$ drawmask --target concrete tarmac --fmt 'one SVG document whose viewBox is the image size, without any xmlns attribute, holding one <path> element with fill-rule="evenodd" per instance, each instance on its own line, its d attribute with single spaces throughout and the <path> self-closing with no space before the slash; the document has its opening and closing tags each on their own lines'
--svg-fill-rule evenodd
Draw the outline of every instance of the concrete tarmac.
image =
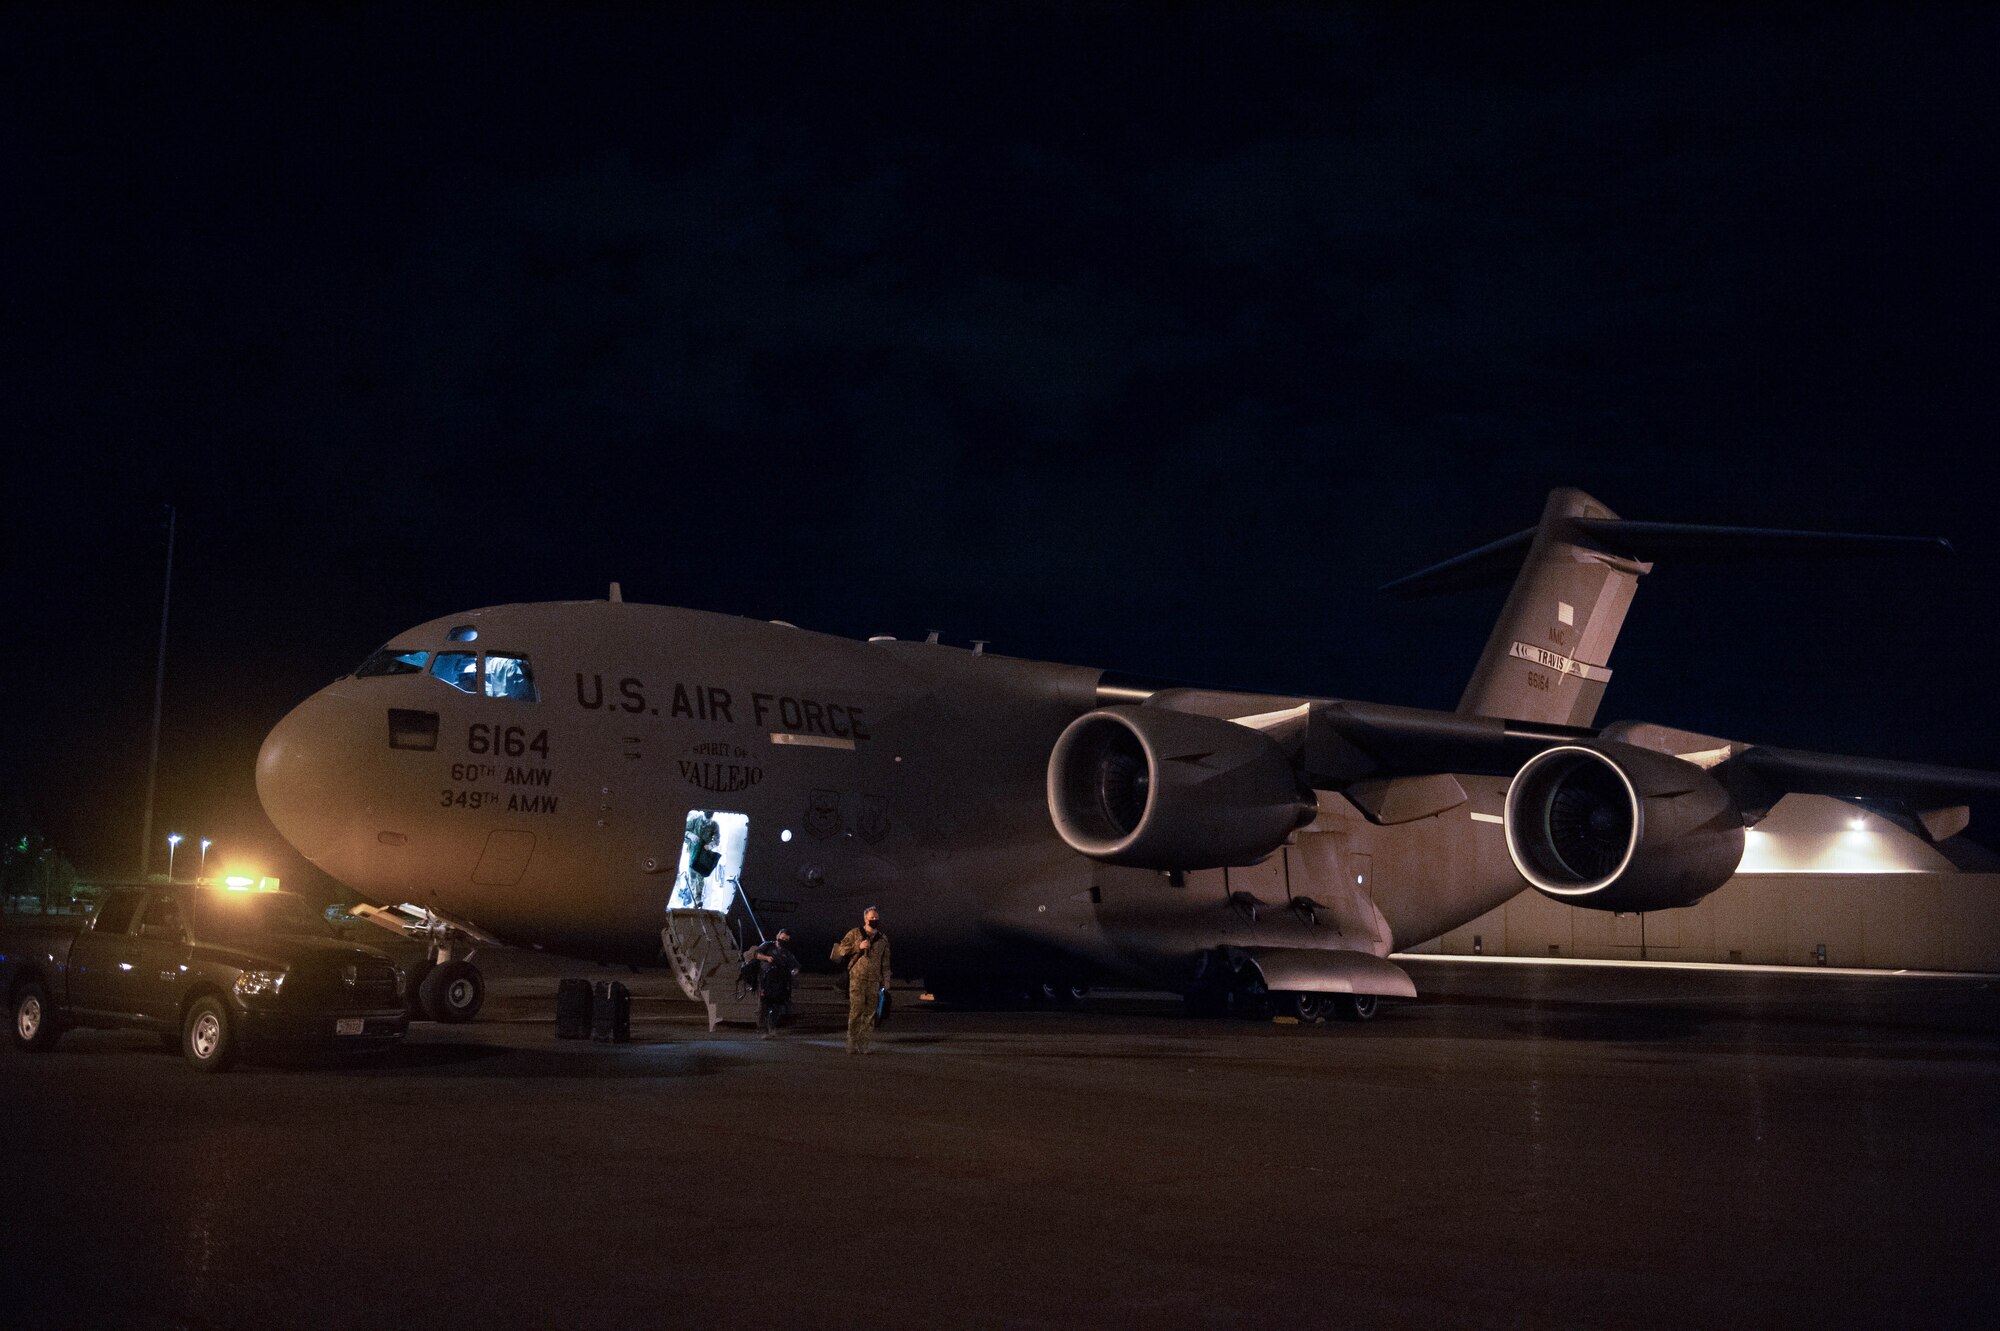
<svg viewBox="0 0 2000 1331">
<path fill-rule="evenodd" d="M 197 1076 L 143 1034 L 73 1032 L 53 1056 L 0 1055 L 0 1185 L 8 1202 L 0 1292 L 10 1326 L 166 1328 L 397 1327 L 1572 1327 L 1953 1326 L 1985 1321 L 2000 1291 L 2000 994 L 1991 980 L 1409 961 L 1425 997 L 1359 1027 L 1188 1019 L 1157 996 L 1108 995 L 1074 1012 L 962 1013 L 902 1003 L 870 1058 L 843 1052 L 840 1010 L 823 980 L 805 990 L 798 1024 L 777 1041 L 705 1026 L 658 974 L 637 978 L 633 1045 L 585 1045 L 553 1038 L 551 965 L 496 956 L 487 1014 L 470 1027 L 416 1026 L 407 1045 L 365 1065 L 252 1064 L 220 1077 Z"/>
</svg>

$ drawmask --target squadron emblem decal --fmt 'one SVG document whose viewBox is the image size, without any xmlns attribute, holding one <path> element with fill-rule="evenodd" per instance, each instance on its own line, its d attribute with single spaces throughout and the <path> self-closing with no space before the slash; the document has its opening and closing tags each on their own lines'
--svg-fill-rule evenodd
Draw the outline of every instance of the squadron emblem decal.
<svg viewBox="0 0 2000 1331">
<path fill-rule="evenodd" d="M 888 834 L 890 826 L 884 803 L 879 797 L 863 796 L 860 800 L 860 809 L 854 821 L 854 830 L 865 841 L 871 844 L 879 844 Z"/>
<path fill-rule="evenodd" d="M 816 789 L 811 792 L 804 822 L 806 830 L 816 838 L 827 839 L 836 835 L 841 831 L 842 819 L 839 793 L 834 790 Z"/>
</svg>

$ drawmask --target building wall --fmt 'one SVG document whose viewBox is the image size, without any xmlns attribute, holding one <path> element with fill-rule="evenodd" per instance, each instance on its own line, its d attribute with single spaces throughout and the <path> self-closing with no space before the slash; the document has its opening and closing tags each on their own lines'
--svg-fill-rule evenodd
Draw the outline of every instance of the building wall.
<svg viewBox="0 0 2000 1331">
<path fill-rule="evenodd" d="M 2000 874 L 1741 875 L 1701 903 L 1681 910 L 1619 915 L 1564 906 L 1529 890 L 1494 911 L 1413 951 L 1454 955 L 1561 956 L 1565 957 L 2000 972 Z"/>
<path fill-rule="evenodd" d="M 1568 907 L 1529 889 L 1495 910 L 1412 951 L 1450 955 L 1495 955 L 2000 972 L 2000 872 L 1957 872 L 1939 851 L 1898 826 L 1837 801 L 1791 796 L 1758 827 L 1745 869 L 1714 894 L 1688 909 L 1622 915 Z"/>
</svg>

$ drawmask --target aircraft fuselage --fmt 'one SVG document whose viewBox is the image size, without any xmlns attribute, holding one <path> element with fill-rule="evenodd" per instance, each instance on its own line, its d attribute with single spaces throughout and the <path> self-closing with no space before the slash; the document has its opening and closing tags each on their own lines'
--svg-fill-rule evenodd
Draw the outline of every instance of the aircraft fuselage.
<svg viewBox="0 0 2000 1331">
<path fill-rule="evenodd" d="M 422 669 L 344 678 L 306 701 L 274 729 L 259 759 L 259 790 L 278 828 L 315 864 L 370 898 L 428 906 L 512 942 L 585 958 L 655 963 L 665 910 L 686 894 L 690 814 L 723 823 L 724 873 L 765 928 L 790 927 L 805 958 L 818 958 L 869 904 L 886 912 L 904 974 L 1023 972 L 1175 982 L 1197 955 L 1222 943 L 1385 951 L 1419 942 L 1488 910 L 1521 888 L 1496 826 L 1506 780 L 1464 776 L 1465 804 L 1407 824 L 1376 826 L 1342 796 L 1321 794 L 1319 816 L 1282 850 L 1256 865 L 1175 875 L 1108 866 L 1069 849 L 1051 824 L 1045 782 L 1051 748 L 1067 724 L 1102 701 L 1102 672 L 911 642 L 858 642 L 743 618 L 619 601 L 506 605 L 443 618 L 396 636 L 391 646 L 428 654 Z M 469 665 L 465 692 L 440 655 L 525 660 L 533 700 L 494 689 Z"/>
</svg>

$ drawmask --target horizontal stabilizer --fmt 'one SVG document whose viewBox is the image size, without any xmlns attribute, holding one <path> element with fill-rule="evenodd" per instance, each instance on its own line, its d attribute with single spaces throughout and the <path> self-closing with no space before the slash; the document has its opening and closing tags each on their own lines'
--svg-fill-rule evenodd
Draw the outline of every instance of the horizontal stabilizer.
<svg viewBox="0 0 2000 1331">
<path fill-rule="evenodd" d="M 1562 521 L 1563 533 L 1575 543 L 1626 559 L 1648 562 L 1665 557 L 1680 563 L 1751 559 L 1778 559 L 1948 553 L 1952 548 L 1945 538 L 1789 530 L 1638 521 L 1615 518 L 1568 517 Z M 1408 600 L 1505 584 L 1524 565 L 1537 531 L 1529 528 L 1385 585 L 1383 589 Z"/>
<path fill-rule="evenodd" d="M 1951 553 L 1950 541 L 1940 537 L 1821 532 L 1607 519 L 1571 519 L 1573 528 L 1601 543 L 1608 552 L 1647 561 L 1669 557 L 1676 561 L 1832 557 Z"/>
<path fill-rule="evenodd" d="M 1513 578 L 1525 562 L 1537 529 L 1531 527 L 1386 584 L 1380 589 L 1406 599 L 1412 599 L 1501 585 Z"/>
</svg>

